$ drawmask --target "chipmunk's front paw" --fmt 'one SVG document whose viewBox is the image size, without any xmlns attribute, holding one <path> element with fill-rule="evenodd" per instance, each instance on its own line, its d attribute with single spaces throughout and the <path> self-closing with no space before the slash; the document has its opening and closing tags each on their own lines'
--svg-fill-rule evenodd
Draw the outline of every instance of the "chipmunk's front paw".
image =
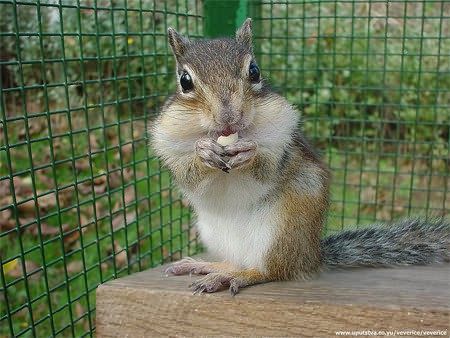
<svg viewBox="0 0 450 338">
<path fill-rule="evenodd" d="M 228 145 L 224 147 L 225 156 L 229 156 L 228 164 L 231 169 L 238 169 L 243 167 L 251 163 L 256 155 L 257 147 L 257 143 L 253 141 L 249 140 L 239 140 L 238 142 Z"/>
<path fill-rule="evenodd" d="M 215 168 L 220 169 L 227 172 L 230 168 L 230 165 L 225 161 L 223 157 L 224 153 L 224 149 L 215 140 L 208 138 L 201 138 L 196 142 L 195 147 L 196 153 L 200 160 L 203 164 L 210 168 Z"/>
<path fill-rule="evenodd" d="M 190 257 L 186 257 L 168 266 L 164 273 L 169 274 L 179 275 L 188 274 L 204 274 L 210 272 L 207 268 L 208 267 L 208 263 L 200 261 L 197 261 Z"/>
</svg>

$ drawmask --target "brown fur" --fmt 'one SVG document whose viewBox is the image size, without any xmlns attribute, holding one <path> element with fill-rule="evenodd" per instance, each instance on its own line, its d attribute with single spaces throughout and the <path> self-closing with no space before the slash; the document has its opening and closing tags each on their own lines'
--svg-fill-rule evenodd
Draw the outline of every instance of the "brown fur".
<svg viewBox="0 0 450 338">
<path fill-rule="evenodd" d="M 321 263 L 320 239 L 323 222 L 328 206 L 329 172 L 310 146 L 296 134 L 293 138 L 293 145 L 286 161 L 282 175 L 283 179 L 280 190 L 282 191 L 277 203 L 278 216 L 280 220 L 277 238 L 267 256 L 267 263 L 269 275 L 282 280 L 286 280 L 310 277 L 319 270 Z M 312 172 L 318 181 L 311 182 L 306 172 Z M 295 187 L 295 181 L 300 187 Z"/>
</svg>

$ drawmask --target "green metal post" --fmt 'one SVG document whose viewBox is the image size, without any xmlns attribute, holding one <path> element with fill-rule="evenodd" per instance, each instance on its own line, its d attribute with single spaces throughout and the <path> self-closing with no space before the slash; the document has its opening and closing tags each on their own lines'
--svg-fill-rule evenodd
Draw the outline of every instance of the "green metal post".
<svg viewBox="0 0 450 338">
<path fill-rule="evenodd" d="M 227 1 L 205 0 L 203 5 L 204 15 L 204 33 L 205 37 L 210 38 L 229 36 L 233 36 L 235 32 L 245 20 L 246 18 L 256 16 L 259 6 L 257 6 L 260 1 L 244 0 L 231 0 Z M 254 32 L 255 30 L 255 24 L 254 26 Z"/>
</svg>

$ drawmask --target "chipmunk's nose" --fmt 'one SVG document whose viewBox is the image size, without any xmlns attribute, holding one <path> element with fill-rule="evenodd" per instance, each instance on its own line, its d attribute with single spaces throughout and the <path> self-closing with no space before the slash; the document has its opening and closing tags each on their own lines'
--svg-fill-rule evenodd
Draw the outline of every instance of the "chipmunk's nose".
<svg viewBox="0 0 450 338">
<path fill-rule="evenodd" d="M 233 125 L 238 123 L 242 117 L 242 112 L 235 110 L 223 110 L 221 116 L 222 122 L 227 125 Z"/>
<path fill-rule="evenodd" d="M 223 124 L 230 125 L 236 124 L 241 120 L 243 115 L 242 111 L 233 107 L 229 104 L 225 103 L 222 108 L 220 112 L 220 118 Z"/>
</svg>

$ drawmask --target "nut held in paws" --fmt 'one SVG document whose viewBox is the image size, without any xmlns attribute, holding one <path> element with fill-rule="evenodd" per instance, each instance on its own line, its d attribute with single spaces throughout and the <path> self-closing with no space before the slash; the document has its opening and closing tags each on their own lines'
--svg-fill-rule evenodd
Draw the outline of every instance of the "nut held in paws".
<svg viewBox="0 0 450 338">
<path fill-rule="evenodd" d="M 217 143 L 218 143 L 223 146 L 227 146 L 227 145 L 235 143 L 238 139 L 238 134 L 236 131 L 236 133 L 228 135 L 229 136 L 221 136 L 217 139 Z"/>
</svg>

